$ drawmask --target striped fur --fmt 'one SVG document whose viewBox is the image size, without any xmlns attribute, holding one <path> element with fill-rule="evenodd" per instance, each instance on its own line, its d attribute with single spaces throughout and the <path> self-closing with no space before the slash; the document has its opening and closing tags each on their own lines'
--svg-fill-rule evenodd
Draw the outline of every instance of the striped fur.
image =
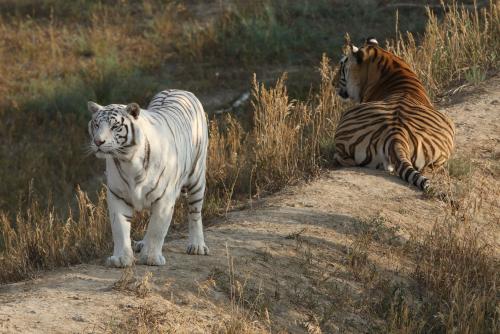
<svg viewBox="0 0 500 334">
<path fill-rule="evenodd" d="M 89 101 L 89 109 L 93 115 L 88 127 L 91 139 L 90 148 L 98 157 L 106 160 L 106 172 L 108 191 L 108 205 L 114 243 L 114 252 L 107 262 L 113 266 L 121 267 L 131 265 L 134 259 L 130 237 L 130 222 L 134 211 L 149 208 L 151 212 L 151 217 L 143 240 L 134 244 L 135 251 L 140 251 L 138 262 L 151 265 L 165 265 L 165 259 L 162 254 L 162 246 L 170 224 L 176 199 L 182 191 L 187 193 L 189 212 L 189 242 L 187 252 L 191 254 L 208 254 L 208 249 L 204 241 L 201 216 L 205 189 L 206 160 L 208 141 L 208 133 L 205 115 L 202 105 L 192 93 L 179 90 L 168 90 L 157 93 L 145 111 L 134 103 L 127 105 L 112 104 L 104 107 Z"/>
<path fill-rule="evenodd" d="M 335 136 L 335 161 L 344 166 L 364 166 L 372 168 L 383 168 L 389 171 L 394 171 L 404 180 L 426 191 L 429 186 L 429 180 L 420 173 L 425 169 L 431 169 L 443 165 L 451 155 L 454 143 L 454 127 L 452 121 L 434 108 L 423 86 L 413 71 L 402 59 L 379 47 L 375 39 L 370 38 L 361 49 L 351 46 L 348 54 L 341 59 L 339 73 L 337 79 L 337 92 L 343 98 L 350 98 L 360 104 L 346 111 L 340 119 Z"/>
</svg>

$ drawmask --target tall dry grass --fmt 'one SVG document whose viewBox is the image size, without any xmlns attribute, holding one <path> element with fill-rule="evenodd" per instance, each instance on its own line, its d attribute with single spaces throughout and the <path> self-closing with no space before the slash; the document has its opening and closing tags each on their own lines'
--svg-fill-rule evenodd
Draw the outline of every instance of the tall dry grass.
<svg viewBox="0 0 500 334">
<path fill-rule="evenodd" d="M 245 132 L 243 125 L 231 115 L 226 115 L 222 121 L 212 121 L 211 125 L 208 164 L 208 196 L 231 199 L 233 195 L 246 197 L 258 195 L 262 193 L 276 190 L 297 180 L 314 176 L 326 162 L 323 154 L 325 150 L 330 149 L 334 131 L 342 110 L 339 99 L 335 94 L 333 83 L 335 72 L 331 67 L 329 58 L 324 56 L 318 69 L 321 80 L 318 93 L 304 102 L 289 99 L 286 87 L 286 74 L 282 75 L 277 81 L 274 87 L 269 88 L 258 82 L 255 75 L 252 84 L 252 99 L 253 119 L 250 131 Z"/>
<path fill-rule="evenodd" d="M 293 101 L 289 100 L 285 84 L 285 74 L 278 80 L 275 87 L 267 90 L 264 85 L 259 85 L 254 76 L 253 85 L 253 92 L 254 126 L 252 134 L 255 177 L 256 186 L 265 190 L 272 191 L 300 178 L 306 178 L 316 173 L 325 162 L 321 153 L 326 143 L 331 143 L 337 122 L 343 109 L 333 87 L 334 72 L 331 68 L 329 59 L 324 55 L 319 69 L 321 80 L 318 94 L 309 98 L 307 102 Z"/>
<path fill-rule="evenodd" d="M 105 200 L 105 191 L 100 192 L 97 203 L 92 203 L 84 192 L 78 189 L 76 194 L 78 206 L 77 213 L 70 212 L 67 217 L 62 218 L 51 204 L 46 208 L 40 206 L 36 197 L 30 196 L 24 209 L 18 212 L 14 220 L 4 213 L 0 213 L 0 239 L 1 243 L 0 260 L 0 282 L 2 283 L 28 278 L 41 270 L 74 264 L 104 255 L 111 249 L 111 236 Z"/>
<path fill-rule="evenodd" d="M 428 20 L 424 34 L 418 39 L 410 32 L 393 41 L 388 42 L 388 48 L 403 58 L 411 65 L 423 82 L 432 97 L 440 96 L 451 85 L 456 85 L 465 82 L 475 84 L 484 80 L 490 72 L 496 72 L 500 63 L 499 51 L 500 47 L 500 8 L 497 1 L 490 0 L 489 5 L 480 9 L 476 7 L 472 10 L 459 5 L 454 1 L 441 3 L 445 16 L 440 20 L 433 10 L 427 9 Z"/>
</svg>

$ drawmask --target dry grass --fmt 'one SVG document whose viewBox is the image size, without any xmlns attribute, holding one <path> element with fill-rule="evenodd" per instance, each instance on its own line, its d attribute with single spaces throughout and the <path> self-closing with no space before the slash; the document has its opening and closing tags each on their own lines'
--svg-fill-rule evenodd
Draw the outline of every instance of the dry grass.
<svg viewBox="0 0 500 334">
<path fill-rule="evenodd" d="M 248 276 L 243 277 L 237 273 L 234 262 L 234 258 L 229 254 L 228 248 L 226 254 L 228 267 L 226 272 L 215 268 L 209 278 L 215 288 L 220 289 L 226 293 L 230 302 L 230 307 L 228 311 L 229 317 L 213 330 L 214 333 L 223 334 L 235 334 L 240 333 L 244 334 L 257 333 L 269 333 L 271 323 L 268 310 L 269 306 L 269 302 L 259 286 L 254 283 Z M 267 325 L 268 329 L 262 326 L 262 322 Z"/>
<path fill-rule="evenodd" d="M 421 297 L 426 301 L 420 313 L 427 322 L 422 332 L 495 333 L 500 327 L 500 311 L 498 307 L 498 287 L 500 283 L 500 260 L 488 236 L 488 219 L 493 218 L 492 208 L 486 204 L 494 198 L 494 194 L 481 175 L 476 173 L 469 176 L 467 180 L 454 182 L 467 184 L 467 191 L 448 195 L 455 196 L 454 201 L 455 205 L 448 208 L 448 213 L 443 221 L 437 222 L 433 229 L 421 239 L 416 248 L 416 265 L 413 275 L 416 282 L 422 289 Z"/>
<path fill-rule="evenodd" d="M 144 298 L 150 294 L 151 290 L 150 281 L 153 275 L 151 272 L 145 272 L 142 278 L 138 278 L 134 267 L 128 267 L 123 270 L 122 275 L 113 285 L 113 289 L 119 291 L 131 292 L 135 294 L 138 298 Z"/>
<path fill-rule="evenodd" d="M 485 8 L 472 10 L 459 6 L 454 0 L 446 4 L 442 3 L 445 14 L 442 20 L 438 19 L 437 15 L 429 9 L 427 10 L 428 20 L 425 32 L 418 44 L 414 35 L 410 33 L 394 41 L 388 43 L 388 47 L 407 61 L 411 65 L 423 82 L 432 97 L 441 96 L 449 86 L 459 84 L 465 81 L 471 84 L 475 84 L 485 79 L 490 71 L 496 71 L 500 62 L 498 51 L 500 47 L 500 8 L 496 1 L 491 1 Z"/>
<path fill-rule="evenodd" d="M 472 162 L 470 158 L 465 157 L 461 156 L 453 156 L 447 161 L 446 166 L 449 176 L 459 179 L 465 178 L 471 175 L 474 167 Z"/>
<path fill-rule="evenodd" d="M 0 56 L 5 60 L 0 67 L 0 84 L 2 115 L 6 121 L 0 124 L 1 141 L 0 177 L 4 183 L 0 194 L 2 211 L 0 221 L 0 283 L 31 277 L 40 270 L 87 261 L 108 253 L 111 239 L 103 191 L 94 205 L 82 191 L 77 190 L 77 211 L 64 215 L 52 205 L 41 204 L 29 193 L 16 214 L 12 209 L 33 175 L 45 175 L 34 181 L 42 190 L 51 190 L 66 201 L 77 181 L 94 177 L 101 166 L 94 162 L 82 163 L 77 147 L 85 142 L 84 110 L 86 99 L 95 98 L 104 103 L 123 99 L 143 102 L 156 90 L 158 77 L 152 79 L 136 69 L 158 69 L 157 59 L 168 59 L 169 46 L 159 46 L 159 42 L 177 30 L 164 16 L 153 16 L 151 29 L 139 33 L 134 27 L 135 17 L 131 14 L 119 18 L 107 9 L 93 11 L 87 26 L 66 25 L 49 16 L 45 21 L 0 19 L 0 32 L 8 38 L 0 45 Z M 457 332 L 466 333 L 495 332 L 499 326 L 498 296 L 499 264 L 480 231 L 476 230 L 475 220 L 489 214 L 479 210 L 489 191 L 477 192 L 481 188 L 466 160 L 452 160 L 448 174 L 460 183 L 448 185 L 455 205 L 448 207 L 449 216 L 423 237 L 403 245 L 391 239 L 393 231 L 381 228 L 382 222 L 376 219 L 366 223 L 346 254 L 346 260 L 354 276 L 368 289 L 377 289 L 376 313 L 385 319 L 384 331 L 401 333 L 434 332 L 438 333 Z M 289 98 L 284 74 L 272 88 L 253 80 L 252 99 L 253 119 L 249 125 L 229 115 L 211 121 L 206 215 L 221 214 L 228 210 L 235 200 L 250 198 L 278 189 L 297 180 L 312 177 L 325 165 L 334 146 L 332 139 L 341 110 L 332 85 L 334 73 L 325 55 L 320 66 L 321 87 L 304 102 Z M 426 31 L 418 43 L 411 34 L 390 43 L 390 47 L 412 64 L 433 97 L 441 96 L 451 84 L 481 81 L 489 72 L 498 69 L 500 42 L 499 7 L 492 1 L 487 8 L 470 12 L 455 5 L 450 6 L 441 22 L 431 11 Z M 228 255 L 229 273 L 212 278 L 228 292 L 231 303 L 231 318 L 216 331 L 223 333 L 241 333 L 259 330 L 254 323 L 256 317 L 265 319 L 268 306 L 258 289 L 235 275 L 233 263 Z M 407 287 L 387 286 L 385 277 L 373 269 L 368 253 L 373 242 L 390 240 L 391 247 L 404 247 L 414 264 Z M 332 305 L 318 305 L 304 292 L 295 296 L 298 302 L 316 311 L 307 324 L 312 332 L 332 315 Z M 161 317 L 145 305 L 130 324 L 140 332 Z M 314 250 L 298 233 L 295 237 L 306 276 L 313 260 Z M 203 55 L 203 42 L 194 30 L 187 45 Z M 185 15 L 183 7 L 168 7 L 172 14 Z M 334 295 L 338 288 L 334 285 L 323 290 Z M 152 12 L 145 1 L 140 13 Z M 129 278 L 124 277 L 120 286 L 130 287 Z M 138 218 L 144 227 L 147 215 Z M 29 39 L 44 46 L 35 48 Z M 26 136 L 25 128 L 34 129 Z M 65 110 L 77 110 L 69 115 Z"/>
<path fill-rule="evenodd" d="M 144 302 L 133 308 L 125 321 L 107 324 L 103 332 L 106 333 L 141 334 L 154 334 L 171 333 L 175 332 L 175 327 L 171 326 L 169 319 L 169 315 L 163 310 L 158 310 L 155 304 L 148 302 Z"/>
<path fill-rule="evenodd" d="M 325 143 L 331 141 L 338 120 L 343 109 L 336 94 L 332 83 L 334 74 L 330 66 L 330 60 L 324 55 L 320 66 L 321 82 L 318 95 L 309 98 L 309 102 L 289 101 L 285 84 L 285 74 L 280 78 L 273 89 L 266 89 L 263 85 L 259 85 L 254 77 L 253 84 L 253 104 L 255 125 L 253 129 L 253 151 L 255 159 L 255 172 L 256 186 L 265 190 L 275 190 L 297 179 L 314 175 L 325 162 L 321 155 Z"/>
<path fill-rule="evenodd" d="M 286 74 L 279 78 L 274 87 L 270 88 L 258 83 L 254 76 L 252 93 L 253 121 L 251 131 L 245 131 L 243 125 L 234 117 L 227 115 L 222 119 L 211 122 L 207 180 L 208 184 L 207 202 L 210 213 L 227 211 L 233 199 L 242 199 L 257 196 L 264 192 L 274 191 L 299 179 L 308 178 L 316 174 L 327 161 L 321 154 L 333 148 L 323 144 L 330 142 L 342 109 L 334 91 L 333 83 L 334 72 L 331 68 L 329 59 L 324 56 L 319 69 L 321 80 L 318 95 L 312 96 L 307 102 L 289 101 L 285 83 Z"/>
<path fill-rule="evenodd" d="M 487 204 L 494 198 L 495 192 L 484 180 L 484 174 L 472 173 L 458 178 L 447 175 L 444 182 L 449 182 L 447 198 L 452 199 L 445 209 L 446 215 L 438 220 L 430 231 L 420 233 L 406 241 L 395 236 L 396 230 L 387 227 L 385 219 L 378 217 L 360 222 L 356 235 L 346 250 L 344 260 L 350 273 L 363 290 L 361 300 L 348 306 L 360 308 L 374 331 L 388 333 L 497 333 L 500 326 L 500 311 L 498 307 L 498 287 L 500 283 L 498 250 L 494 249 L 495 240 L 489 238 L 491 224 L 495 225 L 493 208 Z M 382 254 L 387 257 L 399 259 L 395 264 L 383 269 L 377 265 L 376 257 Z"/>
<path fill-rule="evenodd" d="M 0 216 L 0 239 L 2 243 L 0 255 L 0 283 L 18 280 L 34 275 L 40 270 L 80 263 L 86 260 L 102 256 L 109 251 L 111 238 L 105 202 L 105 193 L 101 192 L 96 204 L 92 203 L 83 191 L 77 190 L 78 210 L 76 214 L 70 212 L 67 218 L 63 219 L 58 215 L 53 206 L 49 206 L 45 209 L 39 205 L 35 198 L 30 197 L 25 209 L 18 212 L 15 220 L 11 220 L 5 213 Z"/>
<path fill-rule="evenodd" d="M 377 218 L 368 221 L 349 248 L 345 257 L 353 277 L 363 285 L 370 307 L 367 314 L 374 319 L 381 317 L 385 323 L 380 331 L 391 333 L 496 333 L 500 327 L 500 312 L 498 308 L 498 295 L 500 260 L 491 240 L 488 236 L 490 224 L 494 222 L 494 209 L 487 204 L 496 196 L 494 190 L 484 180 L 484 174 L 473 173 L 466 176 L 452 177 L 447 175 L 444 182 L 449 182 L 447 198 L 451 199 L 444 218 L 437 221 L 432 229 L 402 243 L 394 243 L 393 231 L 382 227 L 384 223 Z M 397 269 L 400 277 L 396 280 L 393 275 L 377 269 L 370 257 L 372 244 L 381 242 L 387 246 L 385 251 L 403 260 L 408 266 L 406 270 Z"/>
<path fill-rule="evenodd" d="M 422 297 L 425 301 L 422 312 L 427 322 L 421 331 L 472 333 L 493 333 L 499 329 L 500 323 L 500 315 L 497 296 L 500 279 L 499 273 L 500 265 L 499 261 L 492 256 L 491 246 L 484 242 L 483 236 L 472 227 L 469 222 L 458 222 L 453 218 L 433 227 L 433 231 L 423 239 L 420 249 L 421 253 L 417 261 L 417 266 L 414 273 L 416 281 L 423 289 Z"/>
</svg>

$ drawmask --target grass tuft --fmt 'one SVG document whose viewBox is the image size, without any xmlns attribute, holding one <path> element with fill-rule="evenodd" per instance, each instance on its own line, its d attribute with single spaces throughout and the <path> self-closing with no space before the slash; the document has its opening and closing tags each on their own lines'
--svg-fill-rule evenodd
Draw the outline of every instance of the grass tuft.
<svg viewBox="0 0 500 334">
<path fill-rule="evenodd" d="M 471 175 L 473 171 L 473 164 L 470 158 L 462 157 L 453 157 L 447 161 L 446 166 L 449 176 L 459 179 L 464 179 Z"/>
<path fill-rule="evenodd" d="M 21 209 L 14 220 L 4 214 L 0 215 L 0 265 L 2 269 L 0 273 L 0 283 L 8 282 L 31 277 L 41 270 L 74 264 L 93 258 L 100 257 L 109 251 L 110 247 L 111 235 L 107 217 L 107 212 L 105 202 L 105 191 L 100 192 L 97 203 L 93 204 L 85 193 L 78 189 L 77 194 L 78 211 L 74 215 L 71 211 L 65 220 L 58 216 L 53 206 L 49 205 L 44 209 L 39 204 L 36 198 L 30 194 L 25 208 Z"/>
<path fill-rule="evenodd" d="M 451 85 L 456 85 L 465 81 L 475 85 L 486 78 L 488 72 L 497 70 L 500 62 L 498 51 L 500 47 L 500 8 L 495 1 L 490 1 L 486 7 L 480 8 L 476 7 L 472 10 L 460 5 L 454 0 L 448 3 L 442 2 L 444 17 L 440 20 L 434 11 L 427 9 L 428 20 L 425 31 L 418 45 L 416 37 L 410 32 L 403 37 L 388 43 L 388 47 L 407 61 L 412 66 L 432 97 L 437 97 Z"/>
<path fill-rule="evenodd" d="M 138 279 L 136 276 L 135 267 L 128 267 L 123 270 L 122 275 L 113 285 L 113 289 L 119 291 L 133 292 L 138 298 L 144 298 L 150 294 L 151 290 L 150 281 L 153 275 L 151 272 L 145 272 L 142 278 Z"/>
</svg>

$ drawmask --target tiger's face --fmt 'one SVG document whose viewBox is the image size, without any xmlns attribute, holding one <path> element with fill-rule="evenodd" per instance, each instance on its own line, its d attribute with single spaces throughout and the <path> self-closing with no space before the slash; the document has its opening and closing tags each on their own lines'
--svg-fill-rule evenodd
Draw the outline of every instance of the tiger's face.
<svg viewBox="0 0 500 334">
<path fill-rule="evenodd" d="M 92 118 L 89 122 L 88 127 L 90 138 L 89 150 L 99 158 L 105 158 L 109 156 L 116 158 L 126 156 L 133 147 L 136 146 L 136 139 L 138 127 L 133 125 L 139 116 L 140 108 L 137 104 L 133 103 L 126 106 L 125 105 L 113 104 L 105 106 L 100 106 L 99 104 L 89 101 L 88 108 L 92 114 Z"/>
<path fill-rule="evenodd" d="M 339 76 L 337 84 L 337 94 L 343 99 L 351 99 L 357 102 L 359 102 L 361 98 L 360 94 L 361 78 L 362 66 L 363 64 L 359 62 L 359 58 L 357 56 L 361 51 L 353 45 L 348 54 L 343 56 L 340 61 Z"/>
<path fill-rule="evenodd" d="M 368 46 L 372 45 L 374 46 L 379 44 L 374 38 L 368 38 L 364 47 L 360 49 L 353 45 L 349 45 L 348 51 L 341 59 L 339 65 L 339 72 L 337 82 L 337 94 L 343 99 L 351 99 L 357 102 L 360 102 L 362 98 L 361 93 L 361 89 L 367 79 L 368 71 L 366 61 L 368 55 L 365 49 Z"/>
</svg>

